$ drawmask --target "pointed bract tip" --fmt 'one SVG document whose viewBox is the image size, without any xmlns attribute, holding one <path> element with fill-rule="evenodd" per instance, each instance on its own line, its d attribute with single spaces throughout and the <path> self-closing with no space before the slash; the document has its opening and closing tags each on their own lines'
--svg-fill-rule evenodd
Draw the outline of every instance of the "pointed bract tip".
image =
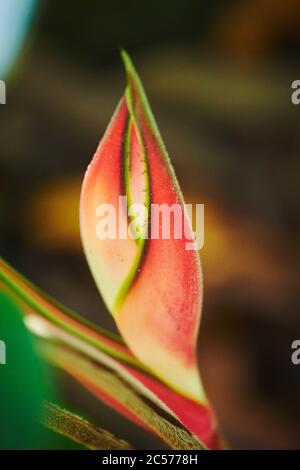
<svg viewBox="0 0 300 470">
<path fill-rule="evenodd" d="M 127 81 L 130 88 L 133 84 L 138 88 L 140 94 L 144 96 L 144 92 L 142 84 L 138 74 L 131 58 L 127 51 L 123 48 L 120 49 L 120 54 L 123 62 L 127 77 Z"/>
<path fill-rule="evenodd" d="M 125 69 L 127 73 L 134 72 L 135 72 L 135 68 L 134 67 L 131 59 L 129 55 L 125 49 L 124 48 L 120 48 L 120 53 Z"/>
<path fill-rule="evenodd" d="M 133 115 L 136 104 L 136 99 L 138 99 L 142 105 L 143 110 L 154 133 L 156 139 L 159 141 L 161 148 L 164 148 L 164 146 L 158 129 L 149 103 L 142 83 L 138 73 L 130 57 L 130 56 L 124 48 L 120 48 L 120 54 L 123 62 L 127 77 L 127 102 L 130 111 Z M 134 98 L 132 92 L 135 89 L 136 95 Z"/>
</svg>

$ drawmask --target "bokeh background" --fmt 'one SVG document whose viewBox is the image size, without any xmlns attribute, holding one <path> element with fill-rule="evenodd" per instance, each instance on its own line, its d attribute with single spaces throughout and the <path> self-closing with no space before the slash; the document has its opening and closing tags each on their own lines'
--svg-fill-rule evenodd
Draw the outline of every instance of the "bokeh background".
<svg viewBox="0 0 300 470">
<path fill-rule="evenodd" d="M 0 0 L 0 78 L 7 82 L 7 104 L 0 107 L 0 239 L 2 256 L 45 290 L 67 305 L 101 325 L 115 329 L 97 291 L 83 255 L 79 233 L 78 204 L 83 175 L 124 88 L 125 80 L 118 48 L 126 47 L 139 70 L 187 202 L 205 203 L 205 245 L 201 251 L 205 291 L 202 324 L 199 342 L 199 358 L 203 379 L 226 440 L 232 448 L 300 448 L 300 368 L 291 363 L 291 342 L 300 337 L 298 265 L 300 260 L 299 238 L 300 108 L 291 104 L 291 82 L 300 78 L 300 3 L 296 0 L 246 0 L 233 1 L 201 0 L 104 1 L 38 0 Z M 68 377 L 58 373 L 60 392 L 68 405 L 141 448 L 162 448 L 157 440 L 97 402 Z"/>
</svg>

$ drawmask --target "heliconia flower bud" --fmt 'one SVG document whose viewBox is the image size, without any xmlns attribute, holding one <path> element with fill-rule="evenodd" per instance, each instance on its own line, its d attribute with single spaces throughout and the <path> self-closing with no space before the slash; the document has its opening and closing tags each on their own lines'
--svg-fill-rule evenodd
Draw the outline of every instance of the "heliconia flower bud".
<svg viewBox="0 0 300 470">
<path fill-rule="evenodd" d="M 121 334 L 134 355 L 165 383 L 182 394 L 199 402 L 205 402 L 205 396 L 198 371 L 196 345 L 202 302 L 202 279 L 198 251 L 186 249 L 187 242 L 193 239 L 192 231 L 185 208 L 182 195 L 166 150 L 161 138 L 140 80 L 128 55 L 122 51 L 128 82 L 126 91 L 120 103 L 85 175 L 81 196 L 80 213 L 81 235 L 86 256 L 94 278 L 108 308 L 115 320 Z M 163 223 L 160 217 L 153 218 L 152 204 L 163 205 L 172 210 L 174 204 L 181 209 L 181 215 L 176 219 L 174 214 L 170 218 L 169 237 L 151 236 L 161 232 Z M 174 235 L 175 223 L 185 226 L 181 237 Z M 138 204 L 146 209 L 138 216 L 131 207 Z M 111 208 L 115 209 L 115 217 Z"/>
</svg>

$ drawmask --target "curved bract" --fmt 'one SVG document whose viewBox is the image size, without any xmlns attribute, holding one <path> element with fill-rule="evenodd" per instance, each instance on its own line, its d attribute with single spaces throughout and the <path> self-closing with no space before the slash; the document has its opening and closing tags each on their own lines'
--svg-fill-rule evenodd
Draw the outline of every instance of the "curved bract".
<svg viewBox="0 0 300 470">
<path fill-rule="evenodd" d="M 103 329 L 98 327 L 51 298 L 22 276 L 4 261 L 0 258 L 0 285 L 20 307 L 26 324 L 32 332 L 46 340 L 47 349 L 49 348 L 48 341 L 52 344 L 52 353 L 46 355 L 55 365 L 61 367 L 78 380 L 90 391 L 103 401 L 130 419 L 149 430 L 149 415 L 141 414 L 126 398 L 128 392 L 126 384 L 142 397 L 147 398 L 147 403 L 154 405 L 154 413 L 157 408 L 165 411 L 172 419 L 176 419 L 205 445 L 210 449 L 216 449 L 220 447 L 220 441 L 217 431 L 216 422 L 210 407 L 185 397 L 168 387 L 151 375 L 126 347 L 120 338 Z M 106 372 L 110 371 L 123 382 L 118 382 L 117 390 L 108 386 L 109 383 L 101 381 L 101 365 Z M 157 434 L 157 428 L 150 429 Z"/>
<path fill-rule="evenodd" d="M 194 239 L 178 183 L 165 148 L 156 125 L 140 80 L 127 54 L 123 50 L 122 54 L 127 74 L 127 88 L 86 173 L 81 194 L 80 216 L 81 234 L 85 253 L 94 278 L 108 308 L 113 316 L 124 339 L 134 355 L 165 383 L 189 398 L 204 403 L 205 397 L 198 370 L 196 354 L 196 345 L 202 302 L 202 279 L 198 253 L 194 250 L 186 250 L 186 242 Z M 170 208 L 177 204 L 181 209 L 181 224 L 186 228 L 181 238 L 176 237 L 174 231 L 175 217 L 170 216 L 170 237 L 151 237 L 153 233 L 160 234 L 162 227 L 161 218 L 153 218 L 149 210 L 153 204 Z M 97 228 L 113 219 L 106 219 L 111 207 L 116 209 L 115 234 L 100 237 Z M 124 206 L 120 206 L 120 196 L 126 196 L 128 205 L 141 204 L 147 209 L 142 215 L 129 214 Z M 135 236 L 127 236 L 134 231 Z"/>
</svg>

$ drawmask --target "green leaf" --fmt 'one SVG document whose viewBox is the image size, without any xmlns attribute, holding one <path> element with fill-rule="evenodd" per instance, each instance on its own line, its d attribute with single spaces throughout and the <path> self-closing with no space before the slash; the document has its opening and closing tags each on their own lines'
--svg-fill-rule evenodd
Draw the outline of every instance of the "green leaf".
<svg viewBox="0 0 300 470">
<path fill-rule="evenodd" d="M 37 355 L 35 351 L 32 337 L 23 324 L 20 308 L 0 289 L 0 338 L 5 346 L 6 354 L 6 364 L 0 364 L 0 448 L 5 449 L 27 449 L 36 448 L 42 445 L 44 437 L 39 424 L 40 405 L 42 398 L 49 394 L 49 390 L 47 380 L 43 370 L 41 359 Z"/>
</svg>

